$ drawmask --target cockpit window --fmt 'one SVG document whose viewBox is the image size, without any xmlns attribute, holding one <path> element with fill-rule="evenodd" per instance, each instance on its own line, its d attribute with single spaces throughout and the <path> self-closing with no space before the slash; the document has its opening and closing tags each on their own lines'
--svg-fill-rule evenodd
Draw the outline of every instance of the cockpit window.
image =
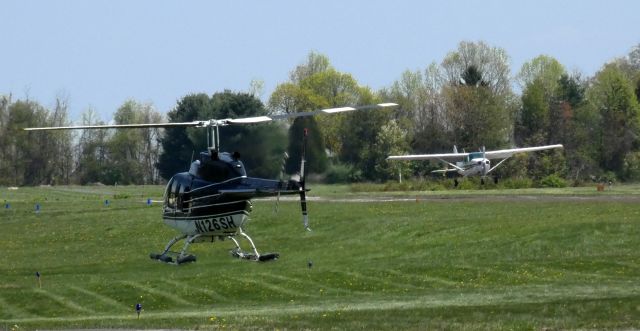
<svg viewBox="0 0 640 331">
<path fill-rule="evenodd" d="M 172 178 L 167 185 L 166 192 L 166 198 L 165 196 L 167 206 L 171 208 L 175 208 L 176 202 L 176 189 L 178 182 L 174 179 Z"/>
<path fill-rule="evenodd" d="M 175 186 L 176 204 L 176 209 L 182 210 L 183 208 L 183 194 L 185 190 L 185 186 L 182 184 L 180 184 Z"/>
<path fill-rule="evenodd" d="M 483 153 L 481 152 L 475 152 L 473 153 L 469 153 L 469 159 L 472 159 L 483 158 Z"/>
</svg>

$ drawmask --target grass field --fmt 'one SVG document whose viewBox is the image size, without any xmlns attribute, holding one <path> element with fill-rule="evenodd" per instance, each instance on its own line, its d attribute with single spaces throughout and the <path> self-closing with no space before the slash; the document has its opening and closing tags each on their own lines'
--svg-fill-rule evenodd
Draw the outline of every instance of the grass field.
<svg viewBox="0 0 640 331">
<path fill-rule="evenodd" d="M 263 264 L 230 258 L 231 241 L 192 245 L 191 250 L 199 261 L 178 267 L 149 260 L 148 253 L 160 250 L 176 233 L 161 223 L 159 203 L 147 207 L 146 199 L 161 200 L 162 187 L 88 187 L 0 188 L 0 214 L 2 262 L 0 266 L 0 329 L 88 328 L 283 329 L 382 329 L 411 330 L 434 329 L 640 329 L 640 186 L 617 186 L 600 195 L 592 188 L 422 192 L 351 192 L 347 186 L 316 186 L 309 206 L 313 232 L 303 231 L 297 202 L 281 201 L 279 214 L 274 214 L 274 201 L 254 201 L 252 220 L 246 229 L 262 252 L 278 251 L 281 259 Z M 134 308 L 138 302 L 144 309 L 138 320 Z M 34 273 L 40 272 L 41 288 Z"/>
</svg>

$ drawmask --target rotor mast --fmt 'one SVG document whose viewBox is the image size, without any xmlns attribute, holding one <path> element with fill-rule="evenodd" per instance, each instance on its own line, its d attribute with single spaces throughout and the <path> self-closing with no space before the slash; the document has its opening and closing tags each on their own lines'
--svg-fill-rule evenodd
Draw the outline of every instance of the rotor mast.
<svg viewBox="0 0 640 331">
<path fill-rule="evenodd" d="M 212 125 L 207 126 L 207 140 L 208 148 L 211 149 L 213 148 L 214 150 L 219 151 L 220 146 L 219 131 L 219 126 L 217 122 L 218 121 L 213 121 Z"/>
</svg>

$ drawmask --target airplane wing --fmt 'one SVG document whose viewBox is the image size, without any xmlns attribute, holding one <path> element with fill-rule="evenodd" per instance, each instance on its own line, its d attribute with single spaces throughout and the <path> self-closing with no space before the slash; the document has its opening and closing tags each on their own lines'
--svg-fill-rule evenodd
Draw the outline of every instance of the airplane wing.
<svg viewBox="0 0 640 331">
<path fill-rule="evenodd" d="M 523 153 L 535 151 L 545 150 L 559 148 L 563 148 L 563 145 L 559 144 L 554 145 L 536 146 L 533 147 L 519 148 L 501 150 L 491 151 L 486 151 L 484 156 L 488 159 L 502 159 L 507 158 L 515 154 L 519 153 Z"/>
<path fill-rule="evenodd" d="M 469 155 L 469 153 L 443 153 L 441 154 L 423 154 L 411 155 L 393 156 L 389 156 L 386 160 L 423 160 L 456 161 L 461 161 L 465 159 L 465 157 Z"/>
<path fill-rule="evenodd" d="M 452 173 L 452 172 L 456 173 L 459 171 L 456 169 L 437 169 L 439 170 L 434 170 L 430 172 L 433 173 L 438 173 L 443 174 Z"/>
</svg>

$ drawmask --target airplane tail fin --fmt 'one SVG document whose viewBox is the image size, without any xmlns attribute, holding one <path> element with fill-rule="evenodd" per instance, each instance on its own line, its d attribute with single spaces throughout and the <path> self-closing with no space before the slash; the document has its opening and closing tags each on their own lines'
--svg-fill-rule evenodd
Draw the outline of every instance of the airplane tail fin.
<svg viewBox="0 0 640 331">
<path fill-rule="evenodd" d="M 453 148 L 453 153 L 456 154 L 458 153 L 456 145 L 454 145 Z"/>
</svg>

